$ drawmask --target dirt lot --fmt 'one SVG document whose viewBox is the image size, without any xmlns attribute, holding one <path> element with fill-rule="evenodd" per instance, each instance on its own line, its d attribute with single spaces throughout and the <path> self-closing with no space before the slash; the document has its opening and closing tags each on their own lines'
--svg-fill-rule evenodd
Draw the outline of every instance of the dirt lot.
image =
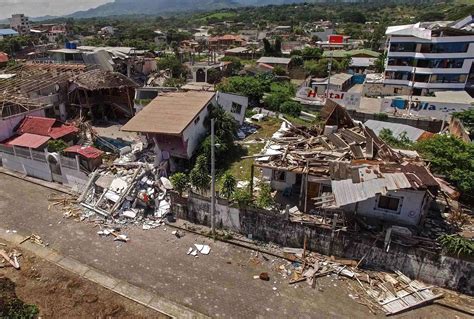
<svg viewBox="0 0 474 319">
<path fill-rule="evenodd" d="M 40 310 L 39 316 L 43 318 L 160 318 L 169 318 L 127 299 L 78 276 L 64 270 L 59 267 L 34 256 L 24 253 L 19 259 L 21 270 L 16 270 L 12 267 L 0 268 L 0 296 L 13 295 L 13 287 L 17 297 L 26 304 L 35 304 Z M 10 280 L 15 284 L 11 286 Z M 0 317 L 3 310 L 0 309 Z"/>
</svg>

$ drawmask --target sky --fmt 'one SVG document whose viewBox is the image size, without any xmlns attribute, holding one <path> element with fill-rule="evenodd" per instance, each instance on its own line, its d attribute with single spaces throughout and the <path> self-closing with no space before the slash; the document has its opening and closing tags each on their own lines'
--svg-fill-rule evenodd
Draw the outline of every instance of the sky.
<svg viewBox="0 0 474 319">
<path fill-rule="evenodd" d="M 0 0 L 0 19 L 8 18 L 14 13 L 23 13 L 30 17 L 36 17 L 48 15 L 62 15 L 72 13 L 79 10 L 85 10 L 111 1 L 113 0 Z"/>
</svg>

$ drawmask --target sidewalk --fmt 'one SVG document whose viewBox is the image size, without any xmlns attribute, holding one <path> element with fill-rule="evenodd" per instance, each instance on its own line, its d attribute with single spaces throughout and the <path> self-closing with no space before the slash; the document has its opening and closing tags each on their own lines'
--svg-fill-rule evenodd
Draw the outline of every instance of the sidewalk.
<svg viewBox="0 0 474 319">
<path fill-rule="evenodd" d="M 206 316 L 188 308 L 176 304 L 157 295 L 119 279 L 110 276 L 102 272 L 84 264 L 72 258 L 64 256 L 50 248 L 41 246 L 27 241 L 20 243 L 27 237 L 16 233 L 10 232 L 0 227 L 0 239 L 36 255 L 64 269 L 87 279 L 101 286 L 140 304 L 173 318 L 210 318 Z"/>
</svg>

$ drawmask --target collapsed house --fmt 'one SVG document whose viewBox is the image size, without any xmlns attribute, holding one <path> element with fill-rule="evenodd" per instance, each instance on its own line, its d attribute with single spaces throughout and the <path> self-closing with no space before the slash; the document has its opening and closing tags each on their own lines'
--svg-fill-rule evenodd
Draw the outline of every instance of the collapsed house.
<svg viewBox="0 0 474 319">
<path fill-rule="evenodd" d="M 23 119 L 26 115 L 45 117 L 43 116 L 57 117 L 64 121 L 67 116 L 66 103 L 67 105 L 67 92 L 69 84 L 69 79 L 90 69 L 84 65 L 68 64 L 56 64 L 34 63 L 29 62 L 9 68 L 3 70 L 0 74 L 0 103 L 1 107 L 0 140 L 4 140 L 12 136 L 16 127 Z"/>
<path fill-rule="evenodd" d="M 119 73 L 95 69 L 76 76 L 69 87 L 69 98 L 71 105 L 77 107 L 79 112 L 79 117 L 88 116 L 91 120 L 98 119 L 117 119 L 130 118 L 134 115 L 133 103 L 133 99 L 135 95 L 135 88 L 139 87 L 134 81 Z"/>
<path fill-rule="evenodd" d="M 320 113 L 326 122 L 323 130 L 297 128 L 284 121 L 281 129 L 275 133 L 261 154 L 255 156 L 257 161 L 254 166 L 262 169 L 263 177 L 270 182 L 272 189 L 280 191 L 283 197 L 293 198 L 301 212 L 316 215 L 323 214 L 328 211 L 341 212 L 362 216 L 370 220 L 381 221 L 408 226 L 418 226 L 428 210 L 431 199 L 437 194 L 440 185 L 414 151 L 393 150 L 370 129 L 361 124 L 355 124 L 344 108 L 330 99 Z"/>
</svg>

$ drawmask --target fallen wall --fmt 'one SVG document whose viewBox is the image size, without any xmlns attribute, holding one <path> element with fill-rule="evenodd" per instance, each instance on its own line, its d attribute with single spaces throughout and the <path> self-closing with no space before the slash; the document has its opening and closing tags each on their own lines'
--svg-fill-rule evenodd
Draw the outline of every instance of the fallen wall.
<svg viewBox="0 0 474 319">
<path fill-rule="evenodd" d="M 324 254 L 359 260 L 367 254 L 363 261 L 365 265 L 391 270 L 400 270 L 411 278 L 415 278 L 431 284 L 459 291 L 470 295 L 474 295 L 474 283 L 470 280 L 474 275 L 473 262 L 440 255 L 439 253 L 400 245 L 392 243 L 388 252 L 384 250 L 383 239 L 375 242 L 373 238 L 360 233 L 340 232 L 335 232 L 333 237 L 332 229 L 321 226 L 290 222 L 284 214 L 251 208 L 243 209 L 229 207 L 222 201 L 216 205 L 216 227 L 225 228 L 239 232 L 256 240 L 275 243 L 284 246 L 302 248 L 306 236 L 308 249 Z M 210 226 L 210 200 L 199 195 L 191 194 L 187 201 L 187 205 L 173 203 L 173 211 L 179 211 L 176 217 L 196 223 Z"/>
</svg>

